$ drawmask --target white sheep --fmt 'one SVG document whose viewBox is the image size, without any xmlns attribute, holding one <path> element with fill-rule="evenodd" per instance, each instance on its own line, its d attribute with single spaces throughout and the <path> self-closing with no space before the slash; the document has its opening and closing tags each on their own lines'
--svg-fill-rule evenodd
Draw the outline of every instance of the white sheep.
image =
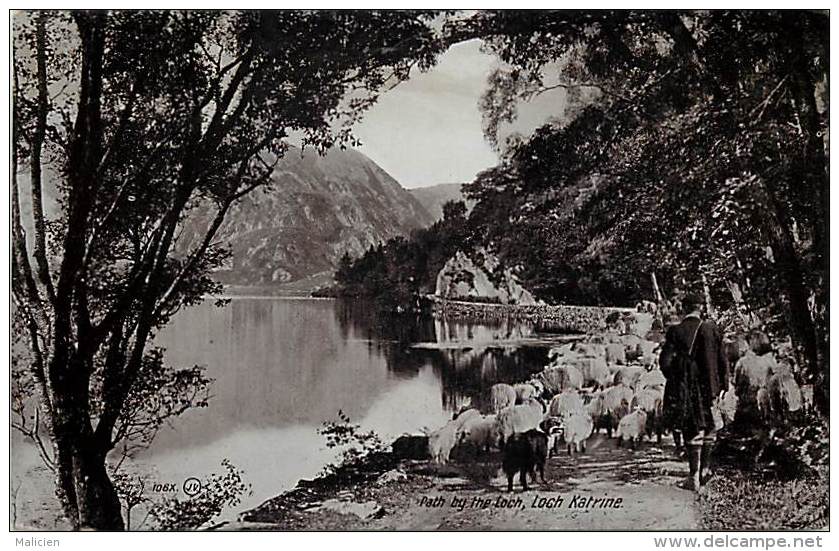
<svg viewBox="0 0 839 551">
<path fill-rule="evenodd" d="M 624 345 L 625 353 L 636 353 L 638 346 L 643 339 L 636 334 L 628 334 L 626 335 L 622 335 L 620 341 Z"/>
<path fill-rule="evenodd" d="M 613 381 L 615 386 L 616 385 L 624 384 L 633 389 L 635 389 L 641 376 L 645 371 L 642 367 L 634 366 L 626 366 L 620 368 L 615 372 Z"/>
<path fill-rule="evenodd" d="M 605 411 L 604 417 L 609 421 L 606 425 L 608 437 L 612 437 L 612 431 L 617 428 L 621 418 L 629 412 L 630 406 L 634 395 L 632 389 L 626 385 L 622 384 L 618 384 L 605 390 L 603 394 L 603 408 Z M 597 426 L 602 426 L 599 422 Z"/>
<path fill-rule="evenodd" d="M 647 414 L 647 423 L 646 431 L 649 437 L 654 431 L 657 436 L 657 440 L 660 444 L 663 428 L 661 424 L 662 419 L 663 391 L 657 388 L 650 387 L 637 390 L 631 404 L 632 409 L 638 408 Z"/>
<path fill-rule="evenodd" d="M 656 353 L 657 349 L 659 348 L 660 344 L 656 342 L 643 339 L 637 344 L 637 352 L 638 356 L 642 358 L 642 363 L 643 359 L 650 358 L 654 359 L 657 354 Z"/>
<path fill-rule="evenodd" d="M 604 399 L 605 390 L 602 390 L 591 393 L 589 401 L 585 405 L 586 410 L 592 418 L 596 420 L 599 416 L 603 415 L 607 412 L 605 408 Z"/>
<path fill-rule="evenodd" d="M 460 432 L 465 423 L 472 419 L 481 415 L 477 409 L 472 408 L 459 412 L 453 420 L 457 427 Z"/>
<path fill-rule="evenodd" d="M 578 354 L 573 350 L 574 343 L 569 343 L 556 347 L 552 347 L 549 351 L 548 355 L 549 359 L 554 360 L 564 358 L 573 357 Z"/>
<path fill-rule="evenodd" d="M 580 390 L 583 385 L 583 376 L 577 368 L 569 365 L 558 367 L 551 367 L 544 370 L 540 373 L 540 378 L 544 381 L 545 387 L 548 391 L 554 394 L 570 389 Z"/>
<path fill-rule="evenodd" d="M 519 404 L 523 403 L 530 399 L 536 398 L 538 395 L 538 391 L 532 384 L 528 383 L 520 383 L 513 386 L 516 393 L 516 403 Z"/>
<path fill-rule="evenodd" d="M 564 423 L 564 438 L 568 448 L 569 455 L 573 456 L 575 451 L 578 453 L 585 451 L 585 443 L 587 438 L 592 434 L 594 425 L 592 418 L 585 410 L 581 411 L 574 411 L 569 414 Z"/>
<path fill-rule="evenodd" d="M 622 384 L 618 384 L 607 389 L 603 393 L 604 407 L 606 411 L 610 413 L 619 412 L 623 409 L 628 413 L 628 408 L 632 401 L 634 394 L 632 390 L 628 385 Z"/>
<path fill-rule="evenodd" d="M 585 408 L 581 397 L 577 391 L 573 390 L 567 390 L 555 396 L 554 396 L 549 405 L 548 410 L 548 415 L 563 418 L 567 417 L 571 413 L 577 411 L 584 411 Z"/>
<path fill-rule="evenodd" d="M 430 434 L 428 440 L 429 453 L 433 461 L 438 464 L 447 464 L 451 451 L 458 441 L 459 427 L 459 423 L 455 420 L 448 423 Z"/>
<path fill-rule="evenodd" d="M 637 389 L 642 390 L 646 388 L 652 388 L 664 391 L 666 383 L 666 378 L 659 369 L 652 369 L 641 374 L 637 383 Z"/>
<path fill-rule="evenodd" d="M 496 415 L 471 416 L 463 425 L 460 430 L 459 442 L 471 446 L 477 450 L 483 450 L 488 451 L 493 447 L 497 447 Z"/>
<path fill-rule="evenodd" d="M 611 381 L 612 376 L 605 359 L 601 358 L 584 357 L 577 360 L 572 364 L 581 372 L 583 379 L 583 385 L 592 385 L 599 388 L 603 388 L 608 385 Z"/>
<path fill-rule="evenodd" d="M 585 343 L 577 343 L 575 350 L 580 356 L 589 357 L 605 357 L 606 353 L 606 349 L 603 344 L 591 342 Z"/>
<path fill-rule="evenodd" d="M 587 412 L 594 422 L 594 430 L 598 430 L 601 428 L 605 428 L 610 436 L 613 427 L 609 413 L 605 406 L 605 391 L 599 391 L 591 394 L 591 400 L 584 406 Z"/>
<path fill-rule="evenodd" d="M 632 412 L 624 416 L 619 422 L 616 434 L 618 441 L 618 446 L 621 446 L 622 442 L 629 441 L 634 449 L 637 443 L 641 441 L 646 430 L 647 418 L 647 413 L 640 409 L 637 409 Z"/>
<path fill-rule="evenodd" d="M 608 363 L 625 365 L 627 363 L 626 352 L 624 345 L 620 343 L 611 343 L 606 345 L 605 358 Z"/>
<path fill-rule="evenodd" d="M 515 405 L 516 401 L 516 390 L 511 386 L 504 383 L 499 383 L 492 386 L 490 390 L 490 397 L 492 413 L 498 414 L 503 409 Z"/>
<path fill-rule="evenodd" d="M 664 392 L 657 388 L 649 387 L 647 388 L 639 389 L 635 392 L 631 404 L 634 410 L 635 406 L 636 406 L 649 414 L 658 411 L 661 407 Z"/>
<path fill-rule="evenodd" d="M 515 433 L 523 433 L 538 428 L 544 416 L 544 405 L 538 400 L 532 399 L 524 403 L 505 408 L 496 415 L 496 431 L 500 447 Z"/>
</svg>

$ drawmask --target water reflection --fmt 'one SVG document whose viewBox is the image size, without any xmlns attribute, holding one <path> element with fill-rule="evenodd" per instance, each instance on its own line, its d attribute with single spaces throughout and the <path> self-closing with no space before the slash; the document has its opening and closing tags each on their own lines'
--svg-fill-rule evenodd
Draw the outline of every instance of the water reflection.
<svg viewBox="0 0 839 551">
<path fill-rule="evenodd" d="M 482 324 L 446 319 L 435 319 L 427 315 L 380 312 L 362 302 L 337 302 L 335 310 L 343 335 L 363 335 L 384 356 L 388 370 L 402 374 L 412 374 L 424 366 L 431 365 L 442 384 L 441 406 L 449 412 L 455 411 L 468 402 L 482 408 L 490 386 L 498 382 L 512 382 L 523 381 L 546 365 L 549 343 L 527 344 L 523 342 L 540 334 L 533 325 L 505 320 Z"/>
<path fill-rule="evenodd" d="M 324 420 L 332 420 L 340 408 L 367 430 L 374 430 L 387 441 L 407 432 L 439 427 L 465 402 L 480 406 L 488 388 L 497 381 L 522 381 L 546 363 L 548 345 L 526 342 L 539 333 L 531 327 L 509 324 L 466 324 L 433 319 L 426 315 L 381 313 L 363 303 L 321 300 L 237 299 L 221 310 L 208 303 L 183 311 L 156 339 L 156 344 L 166 348 L 166 360 L 174 366 L 204 365 L 215 382 L 209 407 L 191 411 L 161 431 L 150 449 L 137 460 L 169 483 L 219 470 L 220 459 L 228 458 L 245 473 L 255 492 L 229 515 L 254 506 L 295 484 L 298 479 L 315 476 L 335 455 L 316 432 Z"/>
</svg>

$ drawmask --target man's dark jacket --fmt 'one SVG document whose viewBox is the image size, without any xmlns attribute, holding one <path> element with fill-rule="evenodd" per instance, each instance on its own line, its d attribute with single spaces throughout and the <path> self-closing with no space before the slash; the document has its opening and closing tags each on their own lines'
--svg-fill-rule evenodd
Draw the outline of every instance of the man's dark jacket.
<svg viewBox="0 0 839 551">
<path fill-rule="evenodd" d="M 723 349 L 720 331 L 712 321 L 703 321 L 694 316 L 688 316 L 681 323 L 668 327 L 660 358 L 661 369 L 668 381 L 665 393 L 665 415 L 675 429 L 690 432 L 713 429 L 713 421 L 710 411 L 712 402 L 728 385 L 728 365 Z M 677 354 L 687 354 L 695 335 L 691 357 L 696 361 L 697 373 L 685 373 L 676 371 L 683 369 L 685 363 L 677 361 Z"/>
</svg>

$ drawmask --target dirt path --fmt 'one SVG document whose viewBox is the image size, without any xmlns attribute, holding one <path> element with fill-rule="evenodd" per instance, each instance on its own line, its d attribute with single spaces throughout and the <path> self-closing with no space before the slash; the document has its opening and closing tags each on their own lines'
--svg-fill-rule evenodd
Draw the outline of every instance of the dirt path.
<svg viewBox="0 0 839 551">
<path fill-rule="evenodd" d="M 661 447 L 647 441 L 636 451 L 617 448 L 614 440 L 607 440 L 605 435 L 595 435 L 589 441 L 587 452 L 572 459 L 566 453 L 549 459 L 546 471 L 547 484 L 536 483 L 523 493 L 517 476 L 513 494 L 506 491 L 506 478 L 499 476 L 500 454 L 496 453 L 476 459 L 464 457 L 438 469 L 421 462 L 404 466 L 405 476 L 395 472 L 396 480 L 374 486 L 345 491 L 327 507 L 303 507 L 298 511 L 289 511 L 271 525 L 250 526 L 243 524 L 229 525 L 228 529 L 280 529 L 463 530 L 685 530 L 701 528 L 695 494 L 676 486 L 687 474 L 687 462 L 676 458 L 671 441 L 666 440 Z M 346 504 L 366 507 L 367 520 L 343 508 Z"/>
</svg>

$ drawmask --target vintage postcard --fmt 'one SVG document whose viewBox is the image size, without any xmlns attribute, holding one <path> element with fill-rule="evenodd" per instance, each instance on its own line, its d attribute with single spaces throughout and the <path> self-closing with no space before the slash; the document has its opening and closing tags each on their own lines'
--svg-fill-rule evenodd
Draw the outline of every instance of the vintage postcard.
<svg viewBox="0 0 839 551">
<path fill-rule="evenodd" d="M 829 530 L 829 447 L 828 306 L 829 13 L 825 10 L 566 10 L 23 10 L 10 12 L 10 247 L 11 253 L 10 530 L 16 532 L 109 531 L 706 531 Z M 16 545 L 45 547 L 43 535 L 29 534 Z M 790 535 L 788 547 L 818 547 L 819 543 Z"/>
</svg>

